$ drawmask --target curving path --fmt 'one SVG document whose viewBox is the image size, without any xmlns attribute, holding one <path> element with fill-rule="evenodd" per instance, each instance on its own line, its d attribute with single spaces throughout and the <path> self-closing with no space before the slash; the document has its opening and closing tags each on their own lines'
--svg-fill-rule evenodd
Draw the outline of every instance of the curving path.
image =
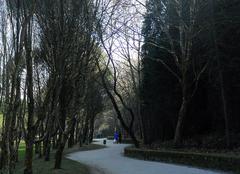
<svg viewBox="0 0 240 174">
<path fill-rule="evenodd" d="M 164 163 L 160 162 L 156 162 L 146 161 L 128 158 L 123 156 L 123 149 L 130 145 L 122 144 L 112 144 L 114 143 L 108 139 L 107 144 L 107 148 L 100 149 L 96 150 L 77 152 L 68 155 L 67 158 L 78 161 L 91 167 L 93 174 L 223 174 L 223 172 L 205 170 L 201 169 L 184 166 Z M 95 143 L 98 144 L 102 144 L 103 139 L 97 139 Z"/>
</svg>

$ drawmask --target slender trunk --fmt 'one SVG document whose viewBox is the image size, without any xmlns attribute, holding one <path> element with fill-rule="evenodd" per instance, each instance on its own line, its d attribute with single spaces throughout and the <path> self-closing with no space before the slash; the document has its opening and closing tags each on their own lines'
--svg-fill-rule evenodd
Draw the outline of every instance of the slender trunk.
<svg viewBox="0 0 240 174">
<path fill-rule="evenodd" d="M 65 89 L 64 80 L 62 80 L 61 93 L 60 91 L 59 102 L 60 110 L 59 117 L 59 121 L 60 125 L 59 130 L 60 128 L 58 142 L 58 147 L 55 156 L 55 164 L 54 168 L 56 169 L 60 169 L 61 168 L 62 156 L 65 145 L 68 138 L 68 134 L 67 136 L 65 131 L 66 127 L 66 101 L 65 96 L 66 98 L 64 91 L 65 93 Z M 62 78 L 64 78 L 63 75 Z"/>
<path fill-rule="evenodd" d="M 181 144 L 182 138 L 183 129 L 184 123 L 186 117 L 187 111 L 187 105 L 188 105 L 186 100 L 187 99 L 183 98 L 182 104 L 180 109 L 177 123 L 176 130 L 175 129 L 174 144 L 175 146 L 179 146 Z"/>
<path fill-rule="evenodd" d="M 44 150 L 43 149 L 43 142 L 40 142 L 39 145 L 39 151 L 38 158 L 42 158 Z M 44 132 L 42 131 L 44 131 L 43 124 L 42 122 L 40 125 L 39 131 L 39 135 L 40 137 L 44 136 Z"/>
<path fill-rule="evenodd" d="M 216 30 L 215 25 L 215 0 L 211 0 L 210 2 L 211 8 L 211 13 L 212 19 L 211 23 L 212 27 L 212 38 L 214 46 L 216 59 L 217 62 L 220 87 L 221 98 L 223 109 L 224 120 L 225 128 L 226 146 L 231 149 L 230 127 L 229 124 L 229 118 L 227 108 L 226 96 L 224 86 L 224 82 L 223 75 L 220 58 L 219 50 L 218 46 Z"/>
<path fill-rule="evenodd" d="M 93 140 L 94 128 L 94 124 L 95 116 L 92 116 L 91 120 L 90 118 L 90 127 L 89 138 L 89 142 L 90 144 Z"/>
<path fill-rule="evenodd" d="M 145 105 L 141 107 L 141 121 L 143 126 L 143 130 L 144 144 L 148 144 L 148 145 L 152 143 L 152 134 L 151 132 L 152 126 L 149 114 L 149 112 L 145 110 L 146 108 L 146 106 Z"/>
<path fill-rule="evenodd" d="M 42 158 L 42 141 L 41 143 L 40 141 L 39 146 L 38 158 Z"/>
<path fill-rule="evenodd" d="M 61 167 L 62 154 L 64 149 L 63 142 L 63 133 L 60 133 L 59 136 L 57 144 L 57 150 L 55 154 L 55 164 L 54 168 L 56 169 L 60 169 Z"/>
<path fill-rule="evenodd" d="M 13 78 L 14 77 L 16 76 L 12 75 L 12 80 L 11 93 L 7 87 L 8 92 L 6 93 L 10 94 L 10 98 L 7 98 L 7 100 L 9 103 L 9 105 L 7 107 L 7 112 L 3 114 L 4 118 L 4 126 L 3 131 L 4 131 L 3 135 L 3 139 L 2 144 L 3 142 L 2 151 L 2 156 L 3 162 L 2 160 L 3 166 L 4 168 L 5 166 L 6 172 L 8 174 L 12 174 L 12 163 L 11 158 L 12 160 L 11 151 L 12 153 L 11 146 L 11 142 L 13 137 L 12 136 L 11 130 L 12 126 L 11 127 L 12 122 L 12 118 L 13 102 L 14 93 L 15 85 L 15 78 Z M 14 72 L 13 74 L 15 74 Z"/>
<path fill-rule="evenodd" d="M 18 154 L 19 145 L 21 141 L 22 137 L 21 138 L 22 132 L 20 132 L 22 131 L 18 132 L 17 138 L 15 142 L 16 146 L 15 144 L 15 162 L 19 162 L 19 154 L 18 156 L 19 152 Z"/>
<path fill-rule="evenodd" d="M 185 120 L 187 115 L 188 104 L 190 100 L 189 95 L 187 89 L 188 84 L 187 79 L 187 73 L 185 70 L 183 73 L 183 80 L 181 85 L 182 89 L 182 101 L 181 106 L 179 112 L 177 123 L 175 131 L 174 140 L 174 144 L 176 147 L 180 145 L 182 140 L 182 136 L 184 127 Z"/>
<path fill-rule="evenodd" d="M 31 141 L 32 137 L 31 135 L 27 135 L 30 137 L 26 138 L 29 140 L 26 140 L 26 148 L 25 161 L 25 165 L 24 174 L 31 174 L 33 173 L 32 169 L 32 165 L 33 151 L 33 143 L 32 139 Z"/>
<path fill-rule="evenodd" d="M 39 152 L 40 143 L 38 142 L 39 143 L 35 143 L 35 153 L 36 155 L 40 153 Z"/>
<path fill-rule="evenodd" d="M 34 125 L 34 106 L 33 87 L 33 62 L 31 54 L 31 26 L 30 21 L 28 27 L 28 32 L 26 35 L 25 43 L 26 51 L 26 63 L 27 75 L 26 79 L 27 81 L 27 85 L 28 109 L 27 128 L 27 134 L 25 140 L 26 144 L 26 148 L 25 165 L 24 174 L 32 174 L 32 166 L 33 150 L 34 134 L 35 130 Z"/>
<path fill-rule="evenodd" d="M 222 72 L 220 70 L 219 74 L 220 78 L 220 85 L 221 93 L 221 97 L 223 108 L 223 112 L 225 124 L 225 130 L 226 142 L 226 146 L 229 148 L 231 148 L 230 131 L 229 126 L 229 120 L 227 110 L 227 103 L 226 101 L 225 92 L 223 78 Z"/>
<path fill-rule="evenodd" d="M 79 127 L 78 135 L 78 139 L 79 147 L 82 147 L 83 143 L 82 139 L 83 135 L 83 127 L 84 123 L 83 119 L 81 119 Z"/>
<path fill-rule="evenodd" d="M 64 148 L 64 146 L 61 142 L 60 145 L 56 153 L 55 160 L 55 164 L 54 168 L 56 169 L 60 169 L 61 167 L 62 159 L 62 155 Z"/>
<path fill-rule="evenodd" d="M 144 139 L 144 132 L 143 128 L 144 130 L 142 119 L 141 110 L 141 106 L 139 96 L 138 98 L 137 101 L 138 99 L 137 104 L 137 114 L 138 112 L 137 116 L 139 129 L 140 137 L 140 139 Z"/>
<path fill-rule="evenodd" d="M 110 91 L 106 83 L 105 79 L 104 74 L 101 74 L 101 78 L 102 80 L 103 86 L 105 90 L 113 105 L 115 111 L 117 115 L 117 117 L 119 120 L 122 126 L 130 136 L 133 141 L 134 145 L 138 148 L 139 147 L 139 143 L 132 129 L 132 127 L 133 119 L 132 122 L 128 127 L 124 120 L 122 116 L 122 114 L 120 110 L 116 100 L 113 95 Z M 101 69 L 99 65 L 97 65 L 100 72 L 101 72 Z"/>
<path fill-rule="evenodd" d="M 58 148 L 55 155 L 55 164 L 54 169 L 61 169 L 62 160 L 63 152 L 64 148 L 68 138 L 68 136 L 64 134 L 61 134 L 60 137 L 60 142 L 58 144 Z"/>
<path fill-rule="evenodd" d="M 79 141 L 79 131 L 80 133 L 79 124 L 80 124 L 78 120 L 76 123 L 75 134 L 75 140 L 74 144 L 77 144 Z"/>
<path fill-rule="evenodd" d="M 52 142 L 52 147 L 53 149 L 57 149 L 57 135 L 55 135 L 54 137 L 53 135 Z"/>
<path fill-rule="evenodd" d="M 84 127 L 82 141 L 84 143 L 86 143 L 88 134 L 89 126 L 89 116 L 87 113 L 86 115 Z"/>
<path fill-rule="evenodd" d="M 70 136 L 68 142 L 68 148 L 69 148 L 73 147 L 75 140 L 74 139 L 75 135 L 74 137 L 75 131 L 76 120 L 74 117 L 73 119 L 72 122 L 73 120 L 73 125 L 70 132 Z"/>
<path fill-rule="evenodd" d="M 50 154 L 51 144 L 49 132 L 46 139 L 44 142 L 44 156 L 45 156 L 44 160 L 46 161 L 50 161 Z"/>
</svg>

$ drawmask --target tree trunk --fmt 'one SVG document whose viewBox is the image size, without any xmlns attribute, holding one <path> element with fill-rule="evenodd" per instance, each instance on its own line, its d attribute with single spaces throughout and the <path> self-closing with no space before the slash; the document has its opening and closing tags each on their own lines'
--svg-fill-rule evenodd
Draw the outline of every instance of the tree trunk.
<svg viewBox="0 0 240 174">
<path fill-rule="evenodd" d="M 63 152 L 67 139 L 67 135 L 61 134 L 59 138 L 60 140 L 58 144 L 58 148 L 55 155 L 55 164 L 54 169 L 61 169 L 62 159 Z"/>
<path fill-rule="evenodd" d="M 54 168 L 57 169 L 61 169 L 62 158 L 62 154 L 64 149 L 64 147 L 61 143 L 61 147 L 57 150 L 55 158 L 55 164 Z"/>
<path fill-rule="evenodd" d="M 225 91 L 224 87 L 223 78 L 222 72 L 219 70 L 220 81 L 221 97 L 223 108 L 223 112 L 225 124 L 225 130 L 226 144 L 227 148 L 231 148 L 230 130 L 229 127 L 229 120 L 227 110 L 227 104 L 225 95 Z"/>
<path fill-rule="evenodd" d="M 33 138 L 29 137 L 27 138 L 28 140 L 26 142 L 26 148 L 25 161 L 25 165 L 24 174 L 31 174 L 33 173 L 32 169 L 32 165 L 33 151 L 33 141 L 30 140 Z M 29 136 L 31 136 L 30 134 Z"/>
<path fill-rule="evenodd" d="M 39 145 L 39 149 L 38 158 L 42 158 L 42 142 L 40 142 Z"/>
<path fill-rule="evenodd" d="M 225 94 L 224 84 L 223 75 L 220 58 L 219 50 L 218 46 L 216 30 L 215 25 L 215 0 L 211 0 L 210 2 L 211 10 L 211 14 L 212 18 L 211 22 L 212 28 L 212 39 L 215 51 L 216 60 L 217 62 L 220 87 L 221 99 L 223 108 L 223 112 L 225 128 L 226 146 L 231 149 L 230 127 L 229 124 L 229 118 L 227 108 L 227 104 Z"/>
<path fill-rule="evenodd" d="M 94 126 L 95 116 L 92 116 L 90 120 L 90 125 L 89 138 L 89 142 L 90 144 L 93 140 L 94 128 Z"/>
<path fill-rule="evenodd" d="M 79 141 L 80 134 L 79 136 L 80 133 L 80 129 L 79 126 L 80 122 L 78 121 L 76 122 L 75 135 L 75 140 L 74 144 L 77 144 Z"/>
<path fill-rule="evenodd" d="M 114 109 L 121 124 L 124 129 L 130 136 L 133 141 L 134 144 L 136 148 L 139 148 L 139 143 L 132 129 L 132 124 L 129 125 L 131 126 L 127 126 L 127 125 L 124 120 L 122 116 L 122 114 L 120 110 L 116 100 L 111 92 L 108 87 L 105 80 L 104 74 L 101 74 L 101 78 L 102 80 L 103 86 L 106 92 L 112 103 Z M 98 65 L 98 69 L 101 73 L 101 69 L 98 63 L 97 67 Z"/>
<path fill-rule="evenodd" d="M 65 93 L 65 87 L 64 80 L 62 80 L 61 93 L 60 91 L 59 101 L 60 111 L 59 116 L 60 128 L 58 142 L 58 147 L 55 156 L 55 169 L 59 169 L 61 168 L 62 156 L 65 145 L 68 138 L 68 134 L 67 136 L 65 131 L 66 127 L 66 101 L 65 96 L 66 98 L 64 91 Z M 64 78 L 63 75 L 62 78 Z"/>
<path fill-rule="evenodd" d="M 68 142 L 68 148 L 74 147 L 73 146 L 75 142 L 74 137 L 75 139 L 74 133 L 75 135 L 75 130 L 76 120 L 74 117 L 73 119 L 72 122 L 73 120 L 73 125 L 70 132 L 70 136 Z"/>
<path fill-rule="evenodd" d="M 27 133 L 25 143 L 26 141 L 26 150 L 25 163 L 25 167 L 24 174 L 32 174 L 32 167 L 33 149 L 34 133 L 35 131 L 33 119 L 34 115 L 34 106 L 33 87 L 33 65 L 31 53 L 31 38 L 30 40 L 31 34 L 31 30 L 30 25 L 29 23 L 28 30 L 28 36 L 25 40 L 26 48 L 26 61 L 27 75 L 26 79 L 27 81 L 27 88 L 28 106 L 28 110 L 27 129 Z"/>
<path fill-rule="evenodd" d="M 182 104 L 180 109 L 178 119 L 176 128 L 175 133 L 174 140 L 174 144 L 176 147 L 180 145 L 182 140 L 182 136 L 184 123 L 186 117 L 187 111 L 187 105 L 188 105 L 186 100 L 187 99 L 183 98 Z"/>
<path fill-rule="evenodd" d="M 53 149 L 57 149 L 57 135 L 55 135 L 54 137 L 53 135 L 52 142 L 52 147 Z"/>
<path fill-rule="evenodd" d="M 82 141 L 84 143 L 86 143 L 88 134 L 89 124 L 89 116 L 87 113 L 86 115 L 84 127 Z"/>
<path fill-rule="evenodd" d="M 45 161 L 50 161 L 50 154 L 51 144 L 50 137 L 49 132 L 46 138 L 43 143 L 44 158 Z"/>
<path fill-rule="evenodd" d="M 187 89 L 188 87 L 187 77 L 187 73 L 188 72 L 184 71 L 182 77 L 183 80 L 182 81 L 181 88 L 182 86 L 182 101 L 181 106 L 179 112 L 178 119 L 175 131 L 174 140 L 174 144 L 176 147 L 180 146 L 182 141 L 182 137 L 184 126 L 185 121 L 187 114 L 188 104 L 190 100 L 189 94 Z"/>
</svg>

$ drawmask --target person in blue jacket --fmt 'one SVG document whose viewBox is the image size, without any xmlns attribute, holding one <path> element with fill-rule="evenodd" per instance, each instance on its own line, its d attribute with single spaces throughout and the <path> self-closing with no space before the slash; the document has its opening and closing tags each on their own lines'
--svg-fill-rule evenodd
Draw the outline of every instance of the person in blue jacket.
<svg viewBox="0 0 240 174">
<path fill-rule="evenodd" d="M 118 143 L 119 137 L 119 135 L 117 131 L 115 131 L 114 136 L 114 142 Z"/>
</svg>

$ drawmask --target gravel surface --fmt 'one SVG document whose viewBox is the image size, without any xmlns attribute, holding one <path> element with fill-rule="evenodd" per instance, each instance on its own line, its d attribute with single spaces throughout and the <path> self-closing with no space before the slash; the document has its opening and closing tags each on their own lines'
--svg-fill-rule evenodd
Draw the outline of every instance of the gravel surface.
<svg viewBox="0 0 240 174">
<path fill-rule="evenodd" d="M 96 150 L 77 152 L 68 155 L 67 158 L 77 161 L 87 165 L 91 168 L 91 172 L 94 174 L 224 174 L 223 172 L 213 171 L 201 169 L 185 166 L 170 164 L 159 162 L 155 162 L 139 160 L 126 157 L 123 156 L 123 151 L 125 147 L 130 146 L 125 144 L 113 144 L 113 141 L 107 139 L 107 148 L 100 149 Z M 97 139 L 95 143 L 98 144 L 103 144 L 103 139 Z"/>
</svg>

